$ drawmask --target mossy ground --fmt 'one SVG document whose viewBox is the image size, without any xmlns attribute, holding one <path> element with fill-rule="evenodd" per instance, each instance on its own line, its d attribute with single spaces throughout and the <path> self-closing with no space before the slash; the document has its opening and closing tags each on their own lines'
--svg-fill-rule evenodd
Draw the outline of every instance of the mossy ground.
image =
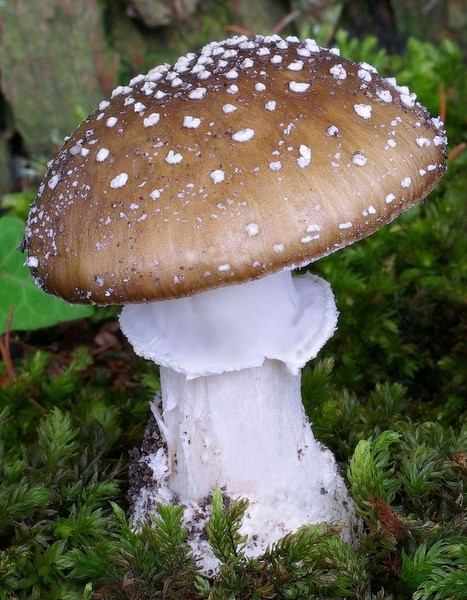
<svg viewBox="0 0 467 600">
<path fill-rule="evenodd" d="M 100 353 L 87 323 L 75 323 L 66 328 L 76 341 L 79 330 L 83 336 L 78 347 L 68 341 L 40 351 L 26 346 L 24 341 L 13 345 L 23 353 L 15 362 L 16 378 L 0 389 L 0 452 L 0 598 L 240 598 L 390 598 L 399 599 L 464 598 L 467 588 L 465 543 L 466 521 L 464 488 L 467 465 L 467 428 L 460 426 L 463 415 L 457 403 L 452 401 L 453 387 L 445 403 L 426 402 L 424 406 L 412 406 L 423 401 L 408 396 L 408 388 L 398 383 L 381 383 L 358 395 L 338 385 L 340 367 L 329 357 L 317 362 L 304 373 L 303 398 L 318 436 L 337 453 L 366 526 L 359 548 L 353 550 L 340 540 L 335 526 L 313 525 L 285 538 L 258 560 L 246 559 L 242 553 L 243 539 L 237 531 L 245 505 L 237 502 L 223 508 L 221 494 L 215 494 L 208 536 L 222 566 L 218 577 L 207 578 L 198 574 L 181 525 L 182 507 L 164 507 L 153 525 L 136 534 L 125 516 L 129 448 L 139 445 L 147 416 L 147 404 L 157 386 L 157 371 L 147 363 L 134 359 L 124 341 L 105 324 L 97 326 L 100 334 L 107 332 L 109 347 Z M 50 342 L 66 333 L 64 325 L 50 332 Z"/>
</svg>

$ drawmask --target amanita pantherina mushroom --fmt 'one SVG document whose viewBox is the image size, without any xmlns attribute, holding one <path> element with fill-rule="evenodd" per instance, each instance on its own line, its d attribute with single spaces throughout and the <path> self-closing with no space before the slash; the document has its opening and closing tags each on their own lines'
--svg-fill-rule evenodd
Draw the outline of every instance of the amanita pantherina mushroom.
<svg viewBox="0 0 467 600">
<path fill-rule="evenodd" d="M 238 37 L 205 46 L 200 52 L 181 57 L 173 67 L 162 65 L 116 89 L 67 141 L 51 164 L 30 213 L 25 240 L 29 266 L 39 286 L 74 303 L 125 304 L 120 325 L 137 353 L 161 365 L 162 401 L 152 406 L 162 440 L 145 459 L 152 478 L 134 502 L 137 520 L 154 510 L 156 501 L 180 500 L 188 507 L 187 514 L 202 513 L 203 500 L 219 485 L 229 497 L 246 497 L 251 501 L 243 529 L 254 534 L 248 552 L 259 553 L 268 543 L 304 523 L 340 521 L 348 539 L 356 522 L 352 504 L 331 453 L 315 441 L 301 405 L 300 370 L 315 355 L 336 328 L 337 312 L 329 284 L 312 275 L 292 279 L 291 271 L 369 235 L 427 196 L 445 171 L 445 139 L 439 120 L 431 118 L 408 89 L 381 77 L 366 63 L 355 64 L 309 40 L 258 36 L 253 39 Z"/>
</svg>

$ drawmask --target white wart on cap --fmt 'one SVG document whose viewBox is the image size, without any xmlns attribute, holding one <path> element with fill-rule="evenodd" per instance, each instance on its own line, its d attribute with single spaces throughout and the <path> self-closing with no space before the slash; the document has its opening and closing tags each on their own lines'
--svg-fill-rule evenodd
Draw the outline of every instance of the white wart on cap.
<svg viewBox="0 0 467 600">
<path fill-rule="evenodd" d="M 247 281 L 310 262 L 370 234 L 428 195 L 445 171 L 445 139 L 438 120 L 432 118 L 408 90 L 380 77 L 369 65 L 352 63 L 331 50 L 319 49 L 313 41 L 258 36 L 253 39 L 238 37 L 205 46 L 200 52 L 180 58 L 173 67 L 165 65 L 133 79 L 127 87 L 119 87 L 72 135 L 50 166 L 29 216 L 25 242 L 33 275 L 41 287 L 72 302 L 132 303 L 181 297 L 226 285 Z"/>
</svg>

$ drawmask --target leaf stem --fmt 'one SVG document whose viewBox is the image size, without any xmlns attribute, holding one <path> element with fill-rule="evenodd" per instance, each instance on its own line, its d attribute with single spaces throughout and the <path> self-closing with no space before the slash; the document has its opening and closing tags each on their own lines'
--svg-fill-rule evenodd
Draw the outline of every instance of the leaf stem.
<svg viewBox="0 0 467 600">
<path fill-rule="evenodd" d="M 446 91 L 444 85 L 440 85 L 439 88 L 439 112 L 440 118 L 444 124 L 446 122 L 447 110 L 447 104 Z"/>
<path fill-rule="evenodd" d="M 462 142 L 457 145 L 451 150 L 449 151 L 448 156 L 448 161 L 451 161 L 455 159 L 458 155 L 464 151 L 467 146 L 466 142 Z"/>
<path fill-rule="evenodd" d="M 10 344 L 10 338 L 11 328 L 15 307 L 16 306 L 12 305 L 10 307 L 6 325 L 6 328 L 4 336 L 0 336 L 0 353 L 5 364 L 6 369 L 7 373 L 7 382 L 10 383 L 16 379 L 16 374 L 14 370 L 11 357 Z"/>
</svg>

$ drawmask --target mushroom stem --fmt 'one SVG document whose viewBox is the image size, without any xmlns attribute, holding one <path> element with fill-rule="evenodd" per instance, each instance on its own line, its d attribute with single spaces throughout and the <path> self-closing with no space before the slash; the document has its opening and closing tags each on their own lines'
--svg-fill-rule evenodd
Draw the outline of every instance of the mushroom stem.
<svg viewBox="0 0 467 600">
<path fill-rule="evenodd" d="M 267 360 L 263 366 L 223 374 L 200 377 L 189 380 L 172 369 L 161 368 L 163 412 L 158 420 L 166 437 L 170 472 L 170 489 L 182 498 L 199 499 L 209 494 L 218 486 L 225 486 L 229 493 L 241 495 L 267 495 L 278 492 L 285 493 L 304 482 L 304 464 L 314 461 L 317 448 L 304 414 L 300 397 L 300 376 L 291 374 L 282 362 Z"/>
<path fill-rule="evenodd" d="M 250 499 L 249 529 L 260 537 L 268 534 L 265 521 L 274 533 L 268 543 L 305 523 L 338 521 L 348 526 L 348 495 L 331 452 L 316 441 L 303 408 L 300 392 L 300 374 L 293 375 L 281 361 L 267 359 L 262 366 L 223 374 L 200 377 L 189 380 L 183 375 L 169 368 L 161 368 L 162 400 L 162 414 L 152 407 L 167 446 L 168 488 L 184 502 L 199 501 L 210 494 L 217 487 L 222 487 L 230 497 L 241 497 Z"/>
<path fill-rule="evenodd" d="M 313 358 L 336 328 L 337 312 L 329 283 L 311 274 L 292 279 L 291 272 L 283 272 L 259 280 L 171 301 L 124 307 L 121 317 L 122 328 L 137 352 L 161 365 L 162 404 L 153 403 L 152 408 L 163 443 L 143 460 L 151 470 L 133 504 L 137 522 L 155 510 L 157 503 L 178 499 L 195 514 L 198 529 L 200 516 L 205 514 L 202 504 L 216 487 L 221 487 L 230 498 L 247 498 L 250 504 L 243 526 L 244 532 L 252 535 L 248 552 L 255 556 L 280 537 L 306 523 L 335 522 L 342 524 L 344 538 L 351 539 L 356 519 L 352 503 L 331 452 L 315 440 L 301 401 L 300 370 L 309 359 Z M 199 551 L 200 535 L 193 546 Z"/>
</svg>

